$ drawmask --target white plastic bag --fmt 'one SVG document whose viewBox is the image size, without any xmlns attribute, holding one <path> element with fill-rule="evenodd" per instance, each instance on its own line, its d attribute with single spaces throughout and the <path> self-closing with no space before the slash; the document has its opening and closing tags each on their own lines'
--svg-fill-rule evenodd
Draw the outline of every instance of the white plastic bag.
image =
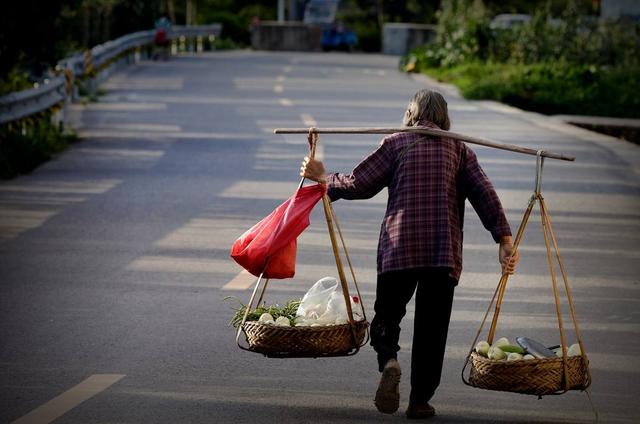
<svg viewBox="0 0 640 424">
<path fill-rule="evenodd" d="M 325 277 L 315 283 L 304 296 L 298 309 L 296 315 L 305 319 L 321 325 L 343 324 L 348 322 L 348 316 L 343 293 L 338 289 L 339 285 L 336 279 L 332 277 Z M 355 302 L 351 297 L 352 312 L 356 321 L 363 319 L 361 304 Z"/>
<path fill-rule="evenodd" d="M 302 299 L 296 314 L 297 316 L 315 320 L 324 315 L 327 309 L 330 300 L 333 293 L 337 291 L 338 283 L 336 279 L 332 277 L 325 277 L 316 282 L 307 292 Z"/>
</svg>

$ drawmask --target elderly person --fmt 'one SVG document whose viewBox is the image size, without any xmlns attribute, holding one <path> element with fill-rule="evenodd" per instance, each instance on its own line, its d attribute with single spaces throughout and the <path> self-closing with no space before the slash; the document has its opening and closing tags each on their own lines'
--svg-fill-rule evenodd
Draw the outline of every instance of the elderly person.
<svg viewBox="0 0 640 424">
<path fill-rule="evenodd" d="M 379 147 L 356 166 L 350 174 L 326 174 L 322 162 L 307 158 L 303 161 L 300 175 L 327 185 L 330 200 L 371 198 L 384 188 L 388 187 L 388 203 L 379 238 L 377 258 L 377 282 L 374 320 L 371 324 L 371 344 L 377 353 L 379 369 L 382 374 L 375 398 L 375 405 L 382 413 L 394 413 L 399 408 L 399 384 L 401 372 L 397 359 L 400 323 L 406 312 L 406 306 L 415 292 L 415 310 L 411 366 L 411 392 L 406 413 L 408 418 L 428 418 L 436 413 L 429 403 L 440 381 L 454 291 L 462 271 L 463 218 L 466 198 L 470 201 L 485 227 L 499 245 L 498 256 L 503 272 L 513 273 L 518 257 L 511 258 L 512 244 L 511 232 L 499 199 L 491 183 L 479 165 L 475 153 L 461 141 L 433 138 L 415 133 L 396 133 L 383 139 Z M 425 89 L 417 92 L 405 111 L 403 125 L 449 130 L 450 126 L 446 100 L 437 92 Z"/>
</svg>

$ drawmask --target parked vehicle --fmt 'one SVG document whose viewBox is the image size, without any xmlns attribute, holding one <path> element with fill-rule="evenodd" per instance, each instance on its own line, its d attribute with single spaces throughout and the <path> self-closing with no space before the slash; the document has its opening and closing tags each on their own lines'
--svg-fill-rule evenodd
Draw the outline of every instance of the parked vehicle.
<svg viewBox="0 0 640 424">
<path fill-rule="evenodd" d="M 339 0 L 310 0 L 306 6 L 304 16 L 304 24 L 319 25 L 322 29 L 322 33 L 321 46 L 324 51 L 339 50 L 352 51 L 358 41 L 356 33 L 345 28 L 342 22 L 336 20 L 336 15 L 339 5 Z"/>
</svg>

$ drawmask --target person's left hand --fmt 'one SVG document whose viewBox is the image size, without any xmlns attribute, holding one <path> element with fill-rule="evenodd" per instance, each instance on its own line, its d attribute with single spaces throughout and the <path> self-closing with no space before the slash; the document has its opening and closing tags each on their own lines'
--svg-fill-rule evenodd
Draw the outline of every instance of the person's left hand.
<svg viewBox="0 0 640 424">
<path fill-rule="evenodd" d="M 514 274 L 519 260 L 519 253 L 517 250 L 514 255 L 512 255 L 513 245 L 511 236 L 507 236 L 500 239 L 499 254 L 499 261 L 501 265 L 503 275 L 504 274 Z"/>
<path fill-rule="evenodd" d="M 321 161 L 305 157 L 302 163 L 300 170 L 300 176 L 304 177 L 322 184 L 326 184 L 326 175 L 324 166 Z"/>
</svg>

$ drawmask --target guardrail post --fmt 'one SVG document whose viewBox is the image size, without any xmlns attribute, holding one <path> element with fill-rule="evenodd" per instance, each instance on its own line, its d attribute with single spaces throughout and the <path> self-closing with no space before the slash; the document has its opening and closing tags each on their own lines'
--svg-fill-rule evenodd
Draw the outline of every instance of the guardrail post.
<svg viewBox="0 0 640 424">
<path fill-rule="evenodd" d="M 84 54 L 84 75 L 86 76 L 85 83 L 85 89 L 87 90 L 89 97 L 94 97 L 96 89 L 95 85 L 95 70 L 93 66 L 93 58 L 90 50 L 86 50 Z"/>
</svg>

